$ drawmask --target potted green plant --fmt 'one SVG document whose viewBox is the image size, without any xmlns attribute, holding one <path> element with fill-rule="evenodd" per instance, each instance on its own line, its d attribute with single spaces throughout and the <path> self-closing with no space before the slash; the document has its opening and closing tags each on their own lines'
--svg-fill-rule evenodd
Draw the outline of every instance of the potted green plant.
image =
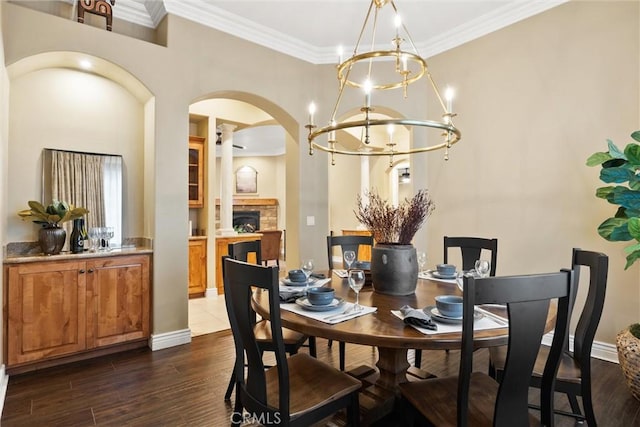
<svg viewBox="0 0 640 427">
<path fill-rule="evenodd" d="M 372 249 L 371 264 L 371 275 L 373 288 L 377 292 L 394 295 L 409 295 L 414 293 L 417 284 L 418 270 L 416 251 L 412 244 L 413 238 L 435 207 L 426 189 L 421 189 L 413 198 L 402 201 L 397 207 L 393 206 L 376 192 L 372 191 L 368 193 L 367 203 L 362 197 L 358 196 L 355 214 L 358 221 L 367 228 L 374 238 L 375 245 Z"/>
<path fill-rule="evenodd" d="M 611 140 L 607 140 L 608 150 L 604 152 L 597 152 L 589 157 L 586 164 L 590 166 L 601 166 L 600 179 L 606 184 L 616 184 L 601 187 L 596 190 L 596 196 L 618 206 L 614 215 L 604 220 L 598 227 L 598 233 L 608 241 L 636 241 L 625 248 L 626 260 L 625 271 L 640 258 L 640 143 L 640 131 L 636 131 L 631 134 L 631 138 L 635 141 L 627 144 L 624 150 L 620 150 Z M 627 385 L 634 397 L 640 401 L 640 324 L 636 323 L 618 333 L 616 339 L 616 344 L 620 365 L 623 371 Z"/>
<path fill-rule="evenodd" d="M 626 241 L 635 240 L 635 243 L 625 248 L 627 255 L 625 269 L 628 268 L 640 258 L 640 143 L 640 131 L 635 131 L 630 135 L 636 142 L 629 143 L 622 152 L 612 141 L 608 140 L 608 151 L 595 153 L 588 158 L 586 166 L 596 166 L 601 165 L 600 178 L 606 184 L 619 184 L 601 187 L 596 190 L 596 197 L 604 199 L 618 207 L 614 215 L 602 222 L 598 228 L 598 233 L 604 238 L 610 241 Z"/>
<path fill-rule="evenodd" d="M 54 199 L 49 205 L 45 206 L 39 202 L 33 200 L 28 202 L 29 208 L 18 212 L 18 215 L 24 220 L 31 220 L 42 227 L 39 231 L 38 241 L 43 252 L 47 255 L 52 255 L 60 253 L 65 242 L 66 238 L 66 231 L 59 225 L 65 222 L 80 218 L 87 214 L 89 211 L 81 207 L 74 207 L 65 202 Z"/>
</svg>

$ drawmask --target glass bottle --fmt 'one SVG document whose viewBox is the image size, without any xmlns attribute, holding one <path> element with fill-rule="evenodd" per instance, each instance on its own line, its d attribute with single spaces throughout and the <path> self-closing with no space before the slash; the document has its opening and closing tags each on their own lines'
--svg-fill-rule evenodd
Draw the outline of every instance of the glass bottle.
<svg viewBox="0 0 640 427">
<path fill-rule="evenodd" d="M 84 219 L 80 218 L 74 220 L 73 225 L 73 229 L 70 238 L 70 248 L 72 253 L 82 253 L 84 249 L 84 237 L 82 231 L 84 227 Z"/>
<path fill-rule="evenodd" d="M 88 251 L 90 247 L 89 240 L 88 232 L 87 231 L 86 224 L 83 219 L 82 231 L 81 229 L 81 231 L 83 238 L 83 249 L 84 251 Z"/>
</svg>

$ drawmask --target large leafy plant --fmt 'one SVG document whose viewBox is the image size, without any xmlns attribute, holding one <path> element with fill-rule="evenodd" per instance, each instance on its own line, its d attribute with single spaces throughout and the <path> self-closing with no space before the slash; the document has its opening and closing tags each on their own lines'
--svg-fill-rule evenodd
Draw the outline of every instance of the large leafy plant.
<svg viewBox="0 0 640 427">
<path fill-rule="evenodd" d="M 604 238 L 610 241 L 628 241 L 635 240 L 635 243 L 625 248 L 627 254 L 625 270 L 640 258 L 640 143 L 640 131 L 635 131 L 630 135 L 636 142 L 629 143 L 622 152 L 611 140 L 608 140 L 608 151 L 595 153 L 588 158 L 586 166 L 596 166 L 601 165 L 600 178 L 606 184 L 618 184 L 598 188 L 595 196 L 604 199 L 610 203 L 619 206 L 613 217 L 607 218 L 598 228 L 598 233 Z"/>
<path fill-rule="evenodd" d="M 81 217 L 88 213 L 87 209 L 80 207 L 74 207 L 63 201 L 54 200 L 46 207 L 37 201 L 28 201 L 29 208 L 18 212 L 18 214 L 23 220 L 30 219 L 35 223 L 45 226 L 57 226 L 62 223 L 76 219 Z"/>
</svg>

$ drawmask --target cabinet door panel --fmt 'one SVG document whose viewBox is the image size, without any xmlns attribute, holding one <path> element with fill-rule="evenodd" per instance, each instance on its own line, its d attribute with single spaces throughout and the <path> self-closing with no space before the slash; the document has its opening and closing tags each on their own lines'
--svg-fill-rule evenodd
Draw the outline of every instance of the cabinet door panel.
<svg viewBox="0 0 640 427">
<path fill-rule="evenodd" d="M 207 248 L 207 240 L 189 240 L 189 296 L 203 296 L 205 292 L 207 284 L 207 272 L 206 268 L 207 258 L 206 252 Z"/>
<path fill-rule="evenodd" d="M 94 313 L 89 324 L 87 333 L 89 341 L 88 347 L 97 347 L 148 337 L 149 333 L 149 259 L 144 256 L 133 256 L 129 257 L 107 258 L 88 263 L 88 279 L 92 305 L 88 310 Z"/>
<path fill-rule="evenodd" d="M 7 341 L 7 356 L 9 365 L 77 352 L 86 349 L 85 329 L 86 297 L 86 284 L 84 270 L 84 263 L 72 262 L 57 262 L 42 264 L 30 264 L 8 268 Z"/>
</svg>

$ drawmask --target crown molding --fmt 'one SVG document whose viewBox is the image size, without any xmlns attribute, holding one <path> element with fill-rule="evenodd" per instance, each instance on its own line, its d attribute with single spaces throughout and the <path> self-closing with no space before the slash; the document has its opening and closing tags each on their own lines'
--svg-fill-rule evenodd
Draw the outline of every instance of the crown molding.
<svg viewBox="0 0 640 427">
<path fill-rule="evenodd" d="M 416 43 L 416 47 L 422 56 L 427 58 L 443 52 L 506 27 L 552 8 L 568 2 L 570 0 L 542 0 L 538 1 L 510 3 L 490 13 L 477 18 L 429 40 L 420 43 Z"/>
<path fill-rule="evenodd" d="M 147 27 L 155 28 L 167 13 L 213 28 L 251 42 L 314 64 L 331 64 L 337 62 L 336 47 L 314 46 L 297 39 L 292 39 L 289 35 L 256 23 L 240 16 L 230 13 L 203 0 L 120 0 L 118 6 L 114 10 L 114 16 Z M 428 40 L 415 43 L 422 57 L 429 57 L 443 52 L 552 8 L 570 0 L 535 0 L 510 2 L 490 13 L 477 18 L 463 25 L 459 26 Z M 344 46 L 346 52 L 352 51 L 354 46 Z"/>
</svg>

